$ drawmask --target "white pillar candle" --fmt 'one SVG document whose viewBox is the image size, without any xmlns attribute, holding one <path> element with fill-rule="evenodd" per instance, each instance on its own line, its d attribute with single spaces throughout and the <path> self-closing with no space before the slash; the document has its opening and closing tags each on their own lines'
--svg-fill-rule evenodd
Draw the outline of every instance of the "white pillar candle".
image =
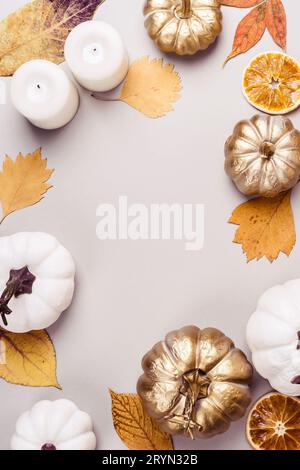
<svg viewBox="0 0 300 470">
<path fill-rule="evenodd" d="M 128 71 L 129 64 L 127 52 L 120 34 L 110 25 L 101 21 L 94 20 L 82 23 L 74 28 L 69 35 L 65 44 L 65 58 L 68 65 L 78 82 L 85 88 L 91 91 L 98 92 L 103 92 L 111 90 L 120 84 L 124 79 Z"/>
<path fill-rule="evenodd" d="M 34 125 L 43 129 L 56 129 L 65 125 L 73 119 L 79 107 L 79 95 L 76 87 L 66 74 L 62 68 L 51 62 L 44 60 L 34 60 L 26 63 L 19 68 L 15 73 L 12 80 L 11 89 L 11 99 L 16 109 Z"/>
</svg>

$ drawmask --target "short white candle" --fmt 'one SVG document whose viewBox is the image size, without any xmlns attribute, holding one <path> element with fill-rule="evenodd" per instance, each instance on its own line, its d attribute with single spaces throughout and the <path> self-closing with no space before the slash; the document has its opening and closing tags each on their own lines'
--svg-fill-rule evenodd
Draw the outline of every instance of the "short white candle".
<svg viewBox="0 0 300 470">
<path fill-rule="evenodd" d="M 94 20 L 82 23 L 74 28 L 69 35 L 65 44 L 65 58 L 68 65 L 78 82 L 85 88 L 91 91 L 98 92 L 103 92 L 111 90 L 120 84 L 124 79 L 128 71 L 129 64 L 127 52 L 120 34 L 110 25 L 101 21 Z"/>
<path fill-rule="evenodd" d="M 11 87 L 11 96 L 12 102 L 16 109 L 34 125 L 43 129 L 56 129 L 65 125 L 73 119 L 79 107 L 79 95 L 76 87 L 66 74 L 62 68 L 51 62 L 44 60 L 34 60 L 26 63 L 17 70 L 13 77 Z"/>
</svg>

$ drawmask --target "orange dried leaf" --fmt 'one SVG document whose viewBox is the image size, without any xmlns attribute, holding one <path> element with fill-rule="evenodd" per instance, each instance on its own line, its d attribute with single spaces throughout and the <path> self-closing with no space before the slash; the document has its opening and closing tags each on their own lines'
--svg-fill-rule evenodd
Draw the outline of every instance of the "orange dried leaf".
<svg viewBox="0 0 300 470">
<path fill-rule="evenodd" d="M 241 8 L 249 8 L 260 4 L 264 2 L 266 0 L 220 0 L 219 2 L 221 5 L 234 7 Z"/>
<path fill-rule="evenodd" d="M 265 20 L 266 8 L 266 4 L 262 4 L 251 10 L 249 14 L 244 17 L 239 24 L 236 31 L 231 53 L 229 55 L 225 60 L 225 64 L 231 59 L 239 54 L 247 52 L 250 49 L 260 40 L 264 33 L 266 28 Z"/>
<path fill-rule="evenodd" d="M 266 10 L 266 26 L 274 41 L 278 45 L 285 50 L 286 46 L 287 27 L 286 16 L 285 10 L 281 0 L 270 0 L 267 5 Z"/>
<path fill-rule="evenodd" d="M 259 198 L 248 201 L 238 206 L 233 212 L 228 222 L 234 224 L 239 225 L 235 235 L 234 242 L 242 245 L 243 250 L 247 256 L 247 260 L 250 261 L 254 259 L 258 260 L 265 256 L 271 262 L 277 259 L 280 251 L 289 256 L 296 242 L 294 219 L 290 202 L 291 190 L 274 198 Z"/>
<path fill-rule="evenodd" d="M 240 8 L 254 7 L 241 21 L 237 28 L 233 44 L 232 51 L 226 59 L 225 63 L 234 57 L 251 49 L 262 37 L 266 29 L 269 31 L 275 43 L 285 50 L 286 44 L 287 26 L 285 9 L 282 0 L 219 0 L 222 5 L 230 6 Z"/>
</svg>

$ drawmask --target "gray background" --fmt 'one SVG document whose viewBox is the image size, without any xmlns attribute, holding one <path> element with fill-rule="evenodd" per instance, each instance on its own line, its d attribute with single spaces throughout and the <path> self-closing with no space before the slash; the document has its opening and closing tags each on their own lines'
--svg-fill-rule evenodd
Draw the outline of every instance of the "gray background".
<svg viewBox="0 0 300 470">
<path fill-rule="evenodd" d="M 237 120 L 251 117 L 255 112 L 242 97 L 240 85 L 242 70 L 255 53 L 275 48 L 267 32 L 255 49 L 231 62 L 222 70 L 221 65 L 231 46 L 237 22 L 249 11 L 224 7 L 223 31 L 218 41 L 207 51 L 189 59 L 168 56 L 168 60 L 174 63 L 182 78 L 183 87 L 182 98 L 175 106 L 175 110 L 162 119 L 150 120 L 124 104 L 95 101 L 83 91 L 79 114 L 69 126 L 59 131 L 47 133 L 33 128 L 13 109 L 9 101 L 0 107 L 2 130 L 0 144 L 1 159 L 7 154 L 14 156 L 20 151 L 28 153 L 41 145 L 50 165 L 56 169 L 52 182 L 54 186 L 41 204 L 11 215 L 1 227 L 1 236 L 20 231 L 44 231 L 54 234 L 73 253 L 77 266 L 77 290 L 72 306 L 49 331 L 56 346 L 58 361 L 58 378 L 64 390 L 19 387 L 1 381 L 0 448 L 7 449 L 18 416 L 40 399 L 65 397 L 73 400 L 93 416 L 99 449 L 117 449 L 125 448 L 113 429 L 108 388 L 121 392 L 134 392 L 137 379 L 141 372 L 140 361 L 144 353 L 170 330 L 193 323 L 202 327 L 213 326 L 222 330 L 248 353 L 245 341 L 245 326 L 259 295 L 268 287 L 299 276 L 299 244 L 295 247 L 289 259 L 282 255 L 273 265 L 264 260 L 247 264 L 240 246 L 233 244 L 234 226 L 226 224 L 231 211 L 244 200 L 223 172 L 223 145 Z M 119 195 L 127 195 L 130 203 L 205 203 L 205 245 L 202 252 L 186 252 L 182 241 L 99 241 L 96 237 L 96 207 L 103 202 L 117 203 Z M 98 17 L 109 22 L 123 33 L 132 60 L 147 54 L 156 57 L 162 56 L 145 33 L 141 0 L 107 0 L 98 13 Z M 244 432 L 245 420 L 233 424 L 227 433 L 209 440 L 192 442 L 185 438 L 175 438 L 176 449 L 249 449 Z M 299 2 L 284 0 L 288 18 L 288 52 L 299 58 Z M 256 376 L 253 385 L 253 400 L 270 389 L 269 384 Z M 1 2 L 0 17 L 4 16 L 26 2 L 20 0 Z M 293 191 L 293 204 L 298 232 L 300 221 L 300 186 Z M 296 126 L 300 127 L 300 110 L 291 116 Z M 10 79 L 5 79 L 8 89 Z"/>
</svg>

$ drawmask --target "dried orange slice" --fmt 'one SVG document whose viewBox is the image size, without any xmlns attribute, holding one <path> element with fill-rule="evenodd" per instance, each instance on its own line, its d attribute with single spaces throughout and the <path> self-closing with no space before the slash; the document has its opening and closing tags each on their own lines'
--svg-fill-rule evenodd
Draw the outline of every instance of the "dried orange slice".
<svg viewBox="0 0 300 470">
<path fill-rule="evenodd" d="M 296 108 L 300 105 L 300 65 L 298 61 L 292 57 L 280 52 L 268 52 L 257 55 L 249 64 L 244 71 L 243 80 L 243 91 L 246 98 L 251 105 L 262 111 L 272 114 L 284 114 L 289 112 Z"/>
<path fill-rule="evenodd" d="M 276 392 L 261 397 L 255 404 L 251 410 L 248 416 L 246 428 L 248 441 L 255 450 L 300 450 L 300 400 L 294 397 L 287 396 Z"/>
</svg>

